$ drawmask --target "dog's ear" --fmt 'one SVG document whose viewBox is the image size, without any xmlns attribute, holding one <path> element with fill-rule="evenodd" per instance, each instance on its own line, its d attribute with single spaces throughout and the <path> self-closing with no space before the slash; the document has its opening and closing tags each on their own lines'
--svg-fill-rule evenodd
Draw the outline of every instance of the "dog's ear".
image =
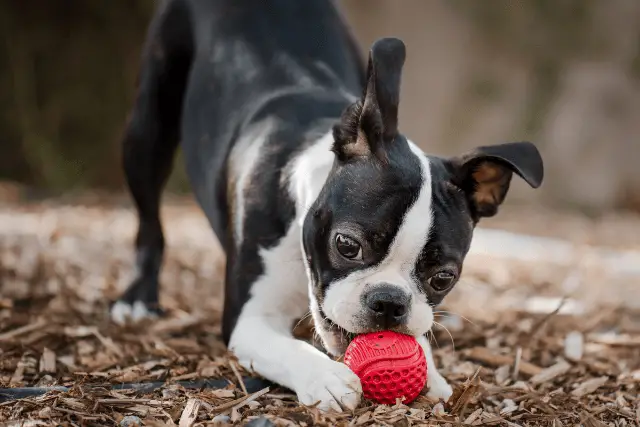
<svg viewBox="0 0 640 427">
<path fill-rule="evenodd" d="M 496 214 L 499 206 L 504 200 L 509 188 L 513 172 L 518 175 L 533 188 L 537 188 L 542 184 L 544 173 L 543 161 L 537 147 L 529 142 L 513 142 L 503 144 L 479 147 L 471 152 L 458 158 L 452 159 L 455 183 L 467 193 L 471 201 L 474 215 L 478 221 L 481 217 L 490 217 Z"/>
<path fill-rule="evenodd" d="M 381 161 L 386 161 L 385 145 L 393 142 L 398 133 L 398 108 L 399 104 L 401 75 L 406 56 L 406 49 L 404 43 L 396 38 L 383 38 L 374 43 L 369 53 L 367 72 L 367 83 L 360 100 L 346 109 L 340 121 L 333 129 L 334 139 L 333 150 L 340 161 L 348 161 L 355 158 L 373 155 Z"/>
</svg>

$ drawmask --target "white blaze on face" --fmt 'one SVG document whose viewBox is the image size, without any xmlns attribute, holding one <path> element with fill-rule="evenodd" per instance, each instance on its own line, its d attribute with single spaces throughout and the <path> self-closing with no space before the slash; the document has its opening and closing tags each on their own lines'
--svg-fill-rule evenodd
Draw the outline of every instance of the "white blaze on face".
<svg viewBox="0 0 640 427">
<path fill-rule="evenodd" d="M 385 283 L 397 286 L 412 296 L 409 318 L 407 326 L 410 332 L 417 336 L 425 333 L 431 328 L 433 321 L 433 313 L 424 294 L 419 289 L 419 285 L 412 276 L 413 269 L 419 256 L 427 241 L 432 223 L 432 194 L 430 166 L 427 158 L 417 146 L 409 142 L 411 149 L 420 161 L 423 182 L 418 198 L 405 214 L 398 231 L 390 247 L 387 256 L 377 266 L 354 272 L 344 278 L 329 285 L 321 308 L 329 319 L 347 331 L 357 333 L 365 332 L 358 329 L 358 315 L 366 309 L 362 304 L 361 296 L 367 284 Z"/>
</svg>

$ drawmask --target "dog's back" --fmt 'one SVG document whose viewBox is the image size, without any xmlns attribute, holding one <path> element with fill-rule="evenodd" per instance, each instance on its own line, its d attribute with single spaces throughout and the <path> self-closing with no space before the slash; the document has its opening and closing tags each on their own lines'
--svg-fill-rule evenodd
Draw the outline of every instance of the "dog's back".
<svg viewBox="0 0 640 427">
<path fill-rule="evenodd" d="M 321 98 L 302 105 L 293 99 L 316 92 L 325 97 L 343 96 L 338 110 L 347 105 L 344 94 L 358 95 L 364 84 L 364 72 L 357 49 L 333 2 L 326 0 L 182 0 L 170 0 L 160 8 L 156 17 L 165 54 L 173 57 L 168 64 L 177 70 L 175 80 L 187 79 L 182 99 L 181 143 L 185 154 L 186 166 L 196 196 L 205 210 L 217 234 L 224 236 L 227 222 L 221 212 L 220 198 L 225 199 L 223 187 L 226 160 L 231 148 L 256 120 L 270 116 L 301 114 L 311 118 L 328 114 L 335 117 L 341 111 L 326 111 Z M 305 118 L 286 117 L 291 123 Z"/>
</svg>

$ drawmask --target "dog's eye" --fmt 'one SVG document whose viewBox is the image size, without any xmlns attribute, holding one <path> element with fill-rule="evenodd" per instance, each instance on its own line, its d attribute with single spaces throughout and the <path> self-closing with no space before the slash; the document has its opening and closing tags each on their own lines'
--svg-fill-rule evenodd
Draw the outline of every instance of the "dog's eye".
<svg viewBox="0 0 640 427">
<path fill-rule="evenodd" d="M 448 272 L 440 272 L 428 279 L 429 286 L 433 288 L 435 291 L 442 292 L 447 290 L 453 285 L 455 280 L 455 276 Z"/>
<path fill-rule="evenodd" d="M 361 246 L 358 242 L 351 238 L 345 235 L 341 234 L 337 234 L 335 240 L 336 248 L 341 255 L 346 258 L 352 260 L 362 260 L 362 250 Z"/>
</svg>

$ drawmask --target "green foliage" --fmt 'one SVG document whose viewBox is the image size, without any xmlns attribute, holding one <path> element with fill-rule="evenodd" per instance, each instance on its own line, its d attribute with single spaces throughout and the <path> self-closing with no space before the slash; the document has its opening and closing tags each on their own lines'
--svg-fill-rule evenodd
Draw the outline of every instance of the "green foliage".
<svg viewBox="0 0 640 427">
<path fill-rule="evenodd" d="M 7 178 L 20 177 L 35 185 L 60 190 L 88 186 L 119 186 L 122 181 L 119 165 L 119 140 L 133 96 L 140 46 L 153 5 L 151 0 L 105 1 L 70 0 L 63 2 L 50 2 L 35 0 L 0 2 L 0 32 L 3 41 L 0 45 L 0 56 L 4 62 L 0 68 L 0 86 L 2 108 L 0 115 L 0 132 L 3 146 L 11 147 L 11 158 L 0 159 L 0 174 Z"/>
</svg>

